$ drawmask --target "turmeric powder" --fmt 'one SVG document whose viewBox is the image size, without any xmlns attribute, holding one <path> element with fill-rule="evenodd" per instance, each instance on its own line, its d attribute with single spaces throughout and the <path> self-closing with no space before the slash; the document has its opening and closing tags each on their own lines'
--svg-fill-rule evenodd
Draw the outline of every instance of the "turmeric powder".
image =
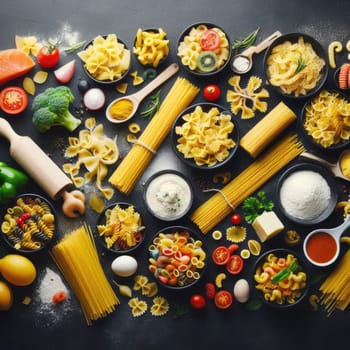
<svg viewBox="0 0 350 350">
<path fill-rule="evenodd" d="M 128 119 L 131 114 L 133 110 L 133 102 L 127 99 L 122 99 L 117 101 L 111 106 L 110 111 L 110 115 L 113 119 L 120 120 L 124 120 Z"/>
</svg>

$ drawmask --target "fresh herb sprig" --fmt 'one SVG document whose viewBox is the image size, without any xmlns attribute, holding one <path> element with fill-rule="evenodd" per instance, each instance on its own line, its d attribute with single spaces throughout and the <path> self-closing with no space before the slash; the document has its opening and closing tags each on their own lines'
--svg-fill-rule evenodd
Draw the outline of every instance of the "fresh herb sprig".
<svg viewBox="0 0 350 350">
<path fill-rule="evenodd" d="M 64 52 L 67 53 L 72 53 L 76 51 L 81 48 L 81 47 L 85 45 L 86 41 L 87 40 L 82 40 L 84 41 L 81 41 L 71 45 L 64 48 Z"/>
<path fill-rule="evenodd" d="M 267 199 L 266 194 L 265 192 L 258 192 L 257 197 L 248 197 L 243 203 L 243 212 L 245 220 L 249 223 L 251 223 L 260 215 L 265 211 L 270 211 L 274 208 L 274 203 L 270 200 Z"/>
<path fill-rule="evenodd" d="M 271 278 L 272 283 L 278 283 L 284 280 L 289 277 L 291 273 L 295 272 L 298 267 L 298 264 L 296 259 L 295 259 L 291 262 L 290 266 L 286 267 L 281 270 Z"/>
<path fill-rule="evenodd" d="M 297 65 L 295 73 L 299 73 L 300 72 L 307 67 L 307 65 L 304 61 L 302 56 L 300 55 L 298 59 Z"/>
<path fill-rule="evenodd" d="M 160 107 L 160 90 L 155 94 L 150 96 L 145 108 L 140 114 L 143 117 L 147 117 L 152 118 L 159 109 Z"/>
<path fill-rule="evenodd" d="M 237 39 L 233 41 L 233 44 L 232 49 L 236 51 L 240 49 L 244 49 L 248 48 L 254 44 L 258 33 L 260 29 L 260 27 L 257 28 L 257 29 L 252 32 L 246 37 L 243 39 Z"/>
</svg>

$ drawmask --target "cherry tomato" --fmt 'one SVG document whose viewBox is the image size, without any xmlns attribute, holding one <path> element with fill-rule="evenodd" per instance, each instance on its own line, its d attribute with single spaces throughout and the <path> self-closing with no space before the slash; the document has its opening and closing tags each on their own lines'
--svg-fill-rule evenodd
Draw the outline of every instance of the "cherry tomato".
<svg viewBox="0 0 350 350">
<path fill-rule="evenodd" d="M 56 66 L 58 64 L 60 56 L 60 53 L 58 48 L 52 45 L 48 46 L 43 46 L 39 51 L 37 55 L 37 61 L 39 65 L 43 68 L 52 68 Z"/>
<path fill-rule="evenodd" d="M 205 291 L 206 297 L 210 299 L 214 299 L 216 292 L 216 288 L 214 284 L 210 282 L 209 282 L 205 284 Z"/>
<path fill-rule="evenodd" d="M 229 308 L 232 304 L 233 300 L 233 296 L 232 295 L 229 291 L 225 290 L 221 290 L 216 293 L 214 298 L 214 302 L 217 307 L 221 309 L 225 309 Z"/>
<path fill-rule="evenodd" d="M 10 86 L 5 88 L 1 91 L 0 98 L 0 106 L 3 111 L 9 114 L 15 115 L 20 113 L 24 111 L 28 104 L 28 97 L 26 93 L 22 88 L 15 86 Z"/>
<path fill-rule="evenodd" d="M 215 264 L 220 265 L 225 265 L 228 261 L 230 257 L 230 253 L 227 247 L 223 246 L 217 246 L 212 253 L 212 259 Z"/>
<path fill-rule="evenodd" d="M 190 298 L 190 303 L 193 308 L 198 309 L 203 309 L 206 305 L 206 301 L 204 297 L 200 294 L 192 294 Z"/>
<path fill-rule="evenodd" d="M 235 213 L 231 216 L 231 220 L 232 224 L 237 225 L 241 224 L 242 220 L 242 218 L 240 214 L 236 213 Z"/>
<path fill-rule="evenodd" d="M 220 37 L 218 33 L 218 32 L 213 29 L 208 29 L 203 32 L 203 33 L 200 38 L 200 45 L 202 49 L 202 50 L 209 51 L 207 50 L 213 51 L 219 48 L 220 46 Z"/>
<path fill-rule="evenodd" d="M 215 84 L 209 84 L 205 86 L 203 92 L 204 98 L 208 101 L 215 101 L 219 99 L 221 94 L 221 91 L 219 86 Z"/>
<path fill-rule="evenodd" d="M 235 254 L 230 257 L 226 265 L 226 268 L 229 273 L 233 274 L 237 274 L 241 272 L 243 268 L 243 260 L 239 255 Z"/>
</svg>

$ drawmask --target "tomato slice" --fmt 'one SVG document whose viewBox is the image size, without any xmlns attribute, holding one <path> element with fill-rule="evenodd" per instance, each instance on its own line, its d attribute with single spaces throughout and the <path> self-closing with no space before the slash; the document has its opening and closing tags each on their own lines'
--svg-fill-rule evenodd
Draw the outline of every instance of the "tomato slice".
<svg viewBox="0 0 350 350">
<path fill-rule="evenodd" d="M 228 248 L 224 246 L 217 246 L 212 253 L 212 259 L 215 264 L 220 265 L 225 265 L 229 260 L 230 256 L 230 252 Z"/>
<path fill-rule="evenodd" d="M 28 98 L 27 94 L 23 88 L 15 86 L 10 86 L 5 88 L 1 91 L 0 98 L 0 108 L 6 113 L 14 115 L 23 112 L 26 108 L 28 104 Z"/>
<path fill-rule="evenodd" d="M 215 306 L 221 309 L 225 309 L 229 308 L 232 304 L 233 300 L 233 296 L 232 295 L 229 291 L 225 290 L 221 290 L 216 293 L 214 299 Z"/>
<path fill-rule="evenodd" d="M 241 272 L 243 268 L 243 260 L 240 255 L 235 254 L 230 257 L 226 265 L 227 271 L 232 274 L 237 274 Z"/>
<path fill-rule="evenodd" d="M 220 37 L 218 33 L 218 32 L 213 29 L 208 29 L 203 32 L 203 33 L 200 38 L 200 45 L 203 51 L 212 51 L 218 49 L 220 46 Z"/>
</svg>

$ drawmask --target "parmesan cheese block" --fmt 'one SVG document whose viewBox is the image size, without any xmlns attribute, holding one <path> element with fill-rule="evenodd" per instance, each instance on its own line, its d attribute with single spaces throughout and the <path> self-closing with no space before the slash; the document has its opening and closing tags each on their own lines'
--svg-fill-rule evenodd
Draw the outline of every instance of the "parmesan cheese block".
<svg viewBox="0 0 350 350">
<path fill-rule="evenodd" d="M 252 224 L 252 226 L 262 243 L 269 239 L 273 237 L 279 233 L 284 229 L 284 226 L 275 213 L 275 212 L 271 211 L 267 212 L 266 211 L 256 218 Z"/>
</svg>

